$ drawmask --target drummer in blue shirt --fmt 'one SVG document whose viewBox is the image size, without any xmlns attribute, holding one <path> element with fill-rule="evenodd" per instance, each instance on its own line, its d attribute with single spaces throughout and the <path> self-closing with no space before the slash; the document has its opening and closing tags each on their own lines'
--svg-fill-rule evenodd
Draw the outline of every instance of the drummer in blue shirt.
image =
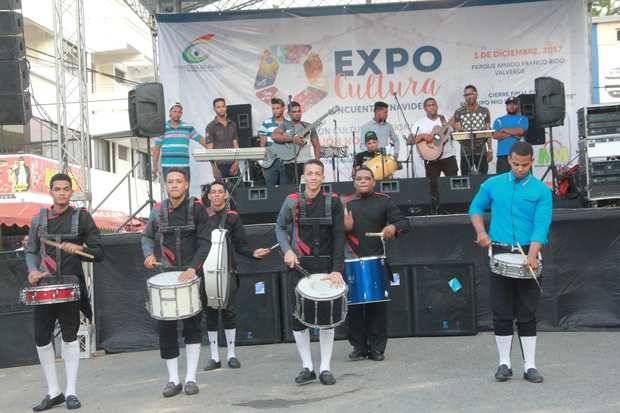
<svg viewBox="0 0 620 413">
<path fill-rule="evenodd" d="M 519 101 L 517 97 L 513 96 L 505 101 L 507 114 L 496 119 L 493 124 L 494 133 L 492 138 L 497 140 L 497 156 L 496 173 L 498 174 L 510 171 L 511 167 L 508 161 L 508 157 L 510 149 L 513 145 L 524 137 L 527 131 L 529 126 L 527 117 L 523 116 L 518 113 L 519 109 Z"/>
<path fill-rule="evenodd" d="M 486 248 L 492 247 L 492 254 L 505 253 L 514 253 L 514 247 L 521 246 L 527 255 L 527 263 L 535 272 L 539 265 L 539 254 L 543 245 L 547 243 L 552 216 L 552 195 L 550 189 L 541 181 L 530 174 L 533 161 L 533 150 L 531 145 L 525 142 L 517 142 L 511 147 L 508 158 L 512 171 L 491 178 L 484 182 L 471 204 L 469 213 L 477 235 L 476 243 L 481 247 Z M 490 299 L 492 310 L 496 342 L 499 354 L 499 366 L 495 375 L 496 381 L 505 381 L 512 377 L 510 355 L 513 331 L 513 321 L 517 319 L 517 327 L 524 358 L 524 379 L 530 382 L 539 383 L 543 381 L 543 377 L 535 367 L 536 333 L 536 311 L 540 295 L 540 291 L 536 280 L 529 278 L 511 278 L 490 272 Z M 489 208 L 491 212 L 490 232 L 486 231 L 483 215 Z"/>
</svg>

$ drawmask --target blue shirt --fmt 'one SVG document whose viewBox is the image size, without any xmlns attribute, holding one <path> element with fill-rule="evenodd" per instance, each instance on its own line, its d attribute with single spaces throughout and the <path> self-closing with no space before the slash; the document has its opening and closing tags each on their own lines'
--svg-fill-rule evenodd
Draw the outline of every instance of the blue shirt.
<svg viewBox="0 0 620 413">
<path fill-rule="evenodd" d="M 193 126 L 180 120 L 178 127 L 174 128 L 169 120 L 165 125 L 165 134 L 154 139 L 154 144 L 161 147 L 161 167 L 189 167 L 189 153 L 190 139 L 200 143 L 202 136 L 197 132 Z"/>
<path fill-rule="evenodd" d="M 493 128 L 496 132 L 503 128 L 522 128 L 526 132 L 529 126 L 529 123 L 527 117 L 517 114 L 507 114 L 496 119 L 493 124 Z M 513 144 L 519 141 L 522 137 L 514 136 L 509 136 L 502 139 L 498 140 L 497 149 L 497 156 L 508 156 L 511 148 Z"/>
<path fill-rule="evenodd" d="M 528 245 L 532 242 L 547 243 L 549 229 L 552 218 L 552 194 L 550 189 L 541 181 L 530 174 L 521 180 L 517 180 L 511 171 L 488 179 L 481 186 L 479 191 L 470 205 L 469 215 L 481 215 L 490 209 L 491 213 L 491 221 L 489 234 L 492 241 L 504 244 L 515 245 L 517 241 L 523 246 Z"/>
</svg>

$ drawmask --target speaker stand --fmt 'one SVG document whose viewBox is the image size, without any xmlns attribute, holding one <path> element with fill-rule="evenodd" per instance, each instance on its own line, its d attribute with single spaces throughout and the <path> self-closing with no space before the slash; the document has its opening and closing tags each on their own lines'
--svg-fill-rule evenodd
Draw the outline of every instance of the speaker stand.
<svg viewBox="0 0 620 413">
<path fill-rule="evenodd" d="M 552 190 L 555 195 L 558 191 L 558 175 L 557 168 L 555 163 L 554 154 L 552 127 L 549 127 L 549 145 L 550 159 L 550 163 L 546 170 L 541 179 L 543 182 L 549 172 L 551 172 L 552 176 Z"/>
</svg>

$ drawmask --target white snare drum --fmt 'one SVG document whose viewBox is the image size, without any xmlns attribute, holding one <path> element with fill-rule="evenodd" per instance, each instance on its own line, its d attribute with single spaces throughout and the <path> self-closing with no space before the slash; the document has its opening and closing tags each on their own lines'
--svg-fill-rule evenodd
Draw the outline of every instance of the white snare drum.
<svg viewBox="0 0 620 413">
<path fill-rule="evenodd" d="M 294 315 L 303 325 L 313 328 L 332 328 L 341 324 L 345 321 L 347 312 L 347 286 L 339 287 L 332 285 L 328 280 L 321 280 L 328 274 L 312 274 L 311 276 L 302 278 L 298 283 L 295 289 L 296 303 L 296 307 Z"/>
<path fill-rule="evenodd" d="M 523 255 L 514 253 L 500 253 L 494 255 L 490 254 L 490 266 L 493 273 L 507 277 L 522 279 L 533 279 L 532 275 L 526 263 L 526 259 Z M 537 278 L 540 276 L 542 269 L 542 263 L 539 258 L 539 263 L 538 267 L 534 272 Z"/>
<path fill-rule="evenodd" d="M 200 279 L 196 278 L 192 280 L 184 282 L 179 282 L 178 278 L 182 271 L 172 271 L 163 273 L 153 276 L 147 280 L 147 286 L 149 297 L 148 310 L 152 317 L 159 320 L 177 320 L 191 317 L 199 313 L 202 309 L 202 304 L 200 298 Z"/>
</svg>

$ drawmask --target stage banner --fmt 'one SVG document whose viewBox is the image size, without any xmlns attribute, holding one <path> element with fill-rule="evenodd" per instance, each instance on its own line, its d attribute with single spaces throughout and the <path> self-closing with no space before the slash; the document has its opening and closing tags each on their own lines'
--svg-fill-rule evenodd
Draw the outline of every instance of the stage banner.
<svg viewBox="0 0 620 413">
<path fill-rule="evenodd" d="M 380 100 L 390 104 L 389 122 L 393 124 L 400 141 L 399 160 L 406 160 L 410 154 L 403 138 L 411 132 L 407 126 L 424 116 L 422 104 L 427 97 L 437 98 L 441 112 L 449 118 L 462 103 L 464 86 L 470 84 L 477 86 L 480 104 L 489 108 L 493 119 L 505 114 L 504 100 L 509 96 L 534 92 L 534 79 L 541 76 L 555 77 L 565 84 L 567 114 L 564 126 L 554 128 L 555 159 L 558 164 L 568 163 L 577 151 L 577 129 L 576 110 L 590 100 L 589 52 L 586 7 L 584 0 L 554 0 L 514 1 L 480 0 L 412 3 L 249 12 L 163 15 L 158 16 L 160 72 L 168 105 L 180 100 L 184 107 L 184 119 L 203 132 L 207 123 L 213 119 L 212 99 L 221 96 L 230 104 L 252 103 L 253 130 L 256 135 L 262 121 L 271 116 L 270 99 L 275 96 L 287 101 L 290 97 L 303 105 L 305 121 L 312 121 L 336 105 L 341 110 L 325 120 L 318 130 L 322 145 L 348 146 L 349 156 L 363 149 L 363 137 L 359 136 L 360 126 L 373 118 L 373 102 Z M 547 143 L 536 148 L 536 173 L 541 176 L 551 160 Z M 341 180 L 350 178 L 351 160 L 338 162 Z M 199 180 L 211 178 L 210 167 L 200 167 Z M 394 93 L 402 105 L 404 116 L 399 112 Z M 397 173 L 404 178 L 407 167 Z M 416 172 L 422 173 L 420 162 Z"/>
</svg>

